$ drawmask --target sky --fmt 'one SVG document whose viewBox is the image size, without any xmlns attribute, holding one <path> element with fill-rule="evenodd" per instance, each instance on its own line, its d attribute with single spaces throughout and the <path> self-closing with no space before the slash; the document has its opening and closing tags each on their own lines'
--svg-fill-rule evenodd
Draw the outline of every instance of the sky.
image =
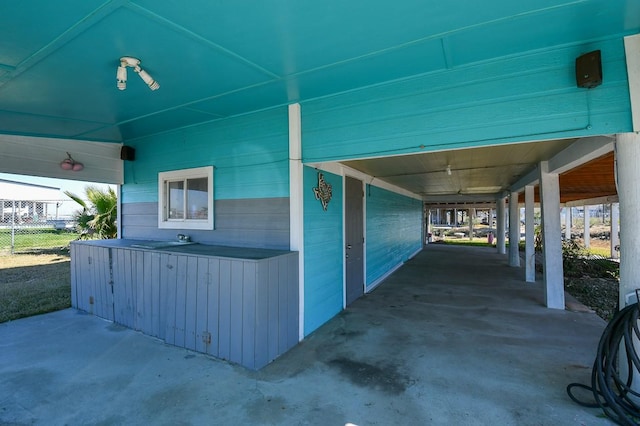
<svg viewBox="0 0 640 426">
<path fill-rule="evenodd" d="M 48 178 L 4 173 L 0 173 L 0 179 L 46 186 L 60 188 L 60 200 L 70 200 L 63 203 L 60 212 L 61 215 L 71 214 L 80 207 L 77 203 L 67 198 L 64 194 L 65 191 L 69 191 L 79 196 L 84 199 L 86 186 L 96 186 L 101 189 L 105 189 L 111 186 L 115 191 L 116 185 L 101 184 L 92 182 L 78 181 L 64 179 Z M 2 197 L 1 193 L 0 198 Z"/>
</svg>

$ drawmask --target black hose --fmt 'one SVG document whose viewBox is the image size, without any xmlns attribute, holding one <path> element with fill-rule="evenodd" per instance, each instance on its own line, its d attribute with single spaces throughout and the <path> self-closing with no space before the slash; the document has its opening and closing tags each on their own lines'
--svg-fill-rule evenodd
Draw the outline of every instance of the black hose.
<svg viewBox="0 0 640 426">
<path fill-rule="evenodd" d="M 593 408 L 601 408 L 607 416 L 620 425 L 640 425 L 640 407 L 635 403 L 639 400 L 640 394 L 632 389 L 634 374 L 640 373 L 640 359 L 634 345 L 634 339 L 640 342 L 640 330 L 638 326 L 638 320 L 640 316 L 639 302 L 628 306 L 616 313 L 605 329 L 600 339 L 591 377 L 591 387 L 578 383 L 573 383 L 567 386 L 567 393 L 573 401 L 583 406 Z M 573 395 L 572 388 L 588 389 L 593 394 L 594 402 L 585 402 L 578 399 Z M 623 377 L 619 368 L 619 362 L 626 362 L 626 371 Z"/>
</svg>

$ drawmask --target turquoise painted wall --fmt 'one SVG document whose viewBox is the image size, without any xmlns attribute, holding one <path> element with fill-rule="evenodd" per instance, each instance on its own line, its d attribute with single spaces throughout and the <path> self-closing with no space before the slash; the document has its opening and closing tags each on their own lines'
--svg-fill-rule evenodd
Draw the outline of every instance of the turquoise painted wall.
<svg viewBox="0 0 640 426">
<path fill-rule="evenodd" d="M 317 170 L 309 167 L 304 167 L 303 176 L 304 190 L 303 194 L 304 222 L 304 277 L 305 281 L 304 290 L 304 336 L 308 335 L 342 310 L 343 301 L 343 196 L 342 177 L 331 173 L 323 172 L 326 182 L 332 185 L 332 198 L 328 205 L 327 211 L 323 210 L 320 201 L 316 200 L 312 189 L 317 186 Z"/>
<path fill-rule="evenodd" d="M 567 46 L 463 66 L 303 103 L 303 162 L 313 162 L 482 146 L 511 142 L 587 136 L 631 131 L 630 105 L 623 42 L 620 37 L 584 45 Z M 575 81 L 575 57 L 596 49 L 602 50 L 604 84 L 592 90 L 577 88 Z"/>
<path fill-rule="evenodd" d="M 366 283 L 368 287 L 398 265 L 408 260 L 409 256 L 422 248 L 422 201 L 404 196 L 375 186 L 367 185 L 366 194 Z"/>
<path fill-rule="evenodd" d="M 288 109 L 283 107 L 177 130 L 125 143 L 136 148 L 136 161 L 125 163 L 125 182 L 122 188 L 122 203 L 158 202 L 158 172 L 211 165 L 215 166 L 214 179 L 215 199 L 239 199 L 289 197 L 288 152 Z"/>
</svg>

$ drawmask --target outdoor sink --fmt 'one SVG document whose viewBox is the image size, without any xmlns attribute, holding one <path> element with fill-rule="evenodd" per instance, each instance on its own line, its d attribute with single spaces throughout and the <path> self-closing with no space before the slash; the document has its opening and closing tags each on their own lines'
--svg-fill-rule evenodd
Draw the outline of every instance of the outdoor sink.
<svg viewBox="0 0 640 426">
<path fill-rule="evenodd" d="M 131 248 L 155 249 L 165 248 L 169 247 L 190 245 L 196 243 L 189 241 L 146 241 L 139 243 L 131 244 Z"/>
</svg>

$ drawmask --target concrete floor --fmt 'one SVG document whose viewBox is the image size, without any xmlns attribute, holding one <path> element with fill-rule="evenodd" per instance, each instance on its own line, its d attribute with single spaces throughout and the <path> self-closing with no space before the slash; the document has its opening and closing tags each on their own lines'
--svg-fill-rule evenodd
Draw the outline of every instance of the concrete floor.
<svg viewBox="0 0 640 426">
<path fill-rule="evenodd" d="M 525 284 L 523 268 L 508 268 L 507 258 L 488 248 L 465 248 L 432 244 L 392 275 L 372 293 L 362 298 L 289 352 L 257 373 L 204 355 L 165 345 L 160 341 L 71 309 L 0 325 L 0 424 L 98 425 L 135 424 L 173 425 L 186 424 L 225 425 L 229 424 L 362 425 L 610 425 L 598 409 L 585 409 L 570 401 L 565 392 L 566 384 L 576 381 L 588 383 L 598 340 L 606 324 L 594 314 L 544 309 L 540 284 Z"/>
</svg>

